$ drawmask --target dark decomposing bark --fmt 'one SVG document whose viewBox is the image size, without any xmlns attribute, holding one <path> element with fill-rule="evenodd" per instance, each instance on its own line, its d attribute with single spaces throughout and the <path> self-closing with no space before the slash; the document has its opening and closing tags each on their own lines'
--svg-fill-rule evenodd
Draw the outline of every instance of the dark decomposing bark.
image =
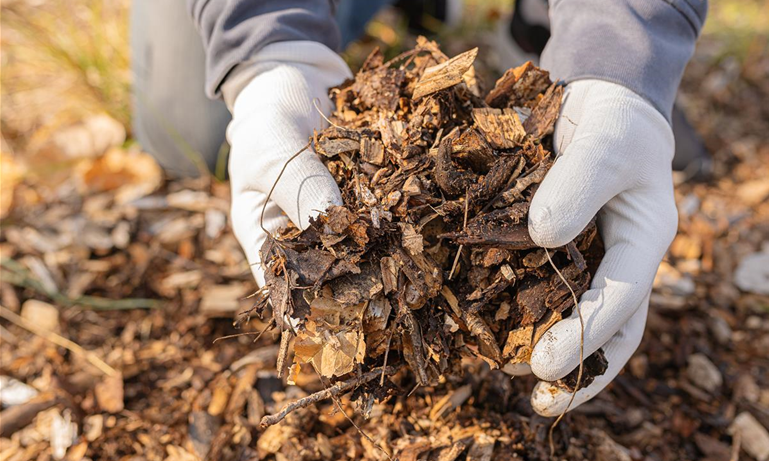
<svg viewBox="0 0 769 461">
<path fill-rule="evenodd" d="M 536 100 L 536 96 L 546 90 L 551 83 L 548 72 L 538 68 L 530 62 L 526 63 L 516 68 L 510 69 L 496 82 L 495 88 L 490 91 L 486 98 L 486 103 L 491 106 L 496 108 L 519 106 L 528 107 L 531 102 Z"/>
<path fill-rule="evenodd" d="M 415 385 L 430 386 L 461 369 L 455 365 L 463 354 L 477 355 L 494 368 L 528 361 L 535 344 L 546 330 L 574 309 L 570 288 L 579 296 L 589 288 L 592 269 L 603 254 L 593 224 L 565 247 L 550 250 L 553 261 L 571 286 L 567 287 L 528 233 L 529 202 L 553 162 L 551 134 L 559 111 L 563 89 L 549 80 L 548 74 L 528 63 L 505 74 L 484 100 L 476 96 L 477 82 L 470 78 L 477 48 L 448 60 L 434 43 L 421 39 L 416 50 L 404 55 L 407 60 L 386 65 L 378 52 L 372 53 L 353 82 L 330 92 L 336 108 L 330 118 L 332 126 L 314 134 L 312 144 L 340 186 L 345 205 L 328 209 L 303 232 L 291 227 L 266 243 L 261 256 L 267 263 L 266 281 L 276 323 L 282 330 L 283 343 L 294 337 L 292 375 L 302 366 L 312 366 L 322 377 L 338 383 L 333 392 L 351 390 L 358 380 L 367 381 L 365 409 L 386 392 L 371 376 L 383 366 L 395 372 L 409 371 Z M 279 370 L 288 369 L 287 352 L 281 349 Z M 281 419 L 265 416 L 266 425 Z"/>
<path fill-rule="evenodd" d="M 579 385 L 579 389 L 583 389 L 591 384 L 596 377 L 605 373 L 608 368 L 608 362 L 602 349 L 598 350 L 586 358 L 584 362 L 583 379 Z M 577 384 L 577 370 L 575 370 L 556 382 L 556 385 L 570 392 L 574 392 Z"/>
</svg>

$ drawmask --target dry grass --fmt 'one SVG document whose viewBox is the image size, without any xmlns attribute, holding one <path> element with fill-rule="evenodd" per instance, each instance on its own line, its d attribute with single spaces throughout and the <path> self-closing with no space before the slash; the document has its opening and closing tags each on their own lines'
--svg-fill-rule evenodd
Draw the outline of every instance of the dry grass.
<svg viewBox="0 0 769 461">
<path fill-rule="evenodd" d="M 128 127 L 130 123 L 130 81 L 128 31 L 129 0 L 82 0 L 77 2 L 62 0 L 35 2 L 29 0 L 3 1 L 2 8 L 2 114 L 0 118 L 4 140 L 16 149 L 38 144 L 60 127 L 82 119 L 86 115 L 105 112 Z"/>
<path fill-rule="evenodd" d="M 720 59 L 728 56 L 737 58 L 741 62 L 750 59 L 756 54 L 769 52 L 769 3 L 765 0 L 723 0 L 719 1 L 711 1 L 708 17 L 703 33 L 704 40 L 712 44 L 716 44 L 719 49 L 716 57 Z"/>
</svg>

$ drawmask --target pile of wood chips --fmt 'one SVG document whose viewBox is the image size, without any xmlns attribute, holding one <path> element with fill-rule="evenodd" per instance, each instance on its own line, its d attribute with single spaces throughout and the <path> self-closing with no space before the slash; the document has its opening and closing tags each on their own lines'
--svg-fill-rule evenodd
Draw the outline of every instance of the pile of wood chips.
<svg viewBox="0 0 769 461">
<path fill-rule="evenodd" d="M 385 377 L 409 370 L 417 386 L 436 385 L 442 377 L 462 375 L 461 357 L 479 356 L 494 369 L 510 363 L 528 363 L 535 344 L 546 330 L 573 310 L 574 298 L 563 280 L 567 279 L 577 297 L 586 291 L 603 252 L 594 221 L 568 245 L 547 252 L 532 241 L 526 225 L 530 200 L 553 162 L 552 135 L 564 88 L 550 80 L 548 72 L 528 63 L 506 72 L 486 96 L 481 96 L 473 68 L 477 47 L 450 59 L 432 42 L 420 37 L 417 47 L 385 63 L 382 53 L 373 51 L 353 80 L 330 92 L 335 106 L 328 128 L 314 134 L 311 144 L 339 185 L 345 205 L 330 208 L 303 231 L 289 227 L 262 247 L 262 259 L 266 264 L 266 286 L 254 309 L 260 314 L 269 303 L 282 336 L 277 373 L 288 373 L 289 382 L 308 364 L 337 387 L 367 382 L 364 392 L 355 393 L 362 408 L 370 408 L 393 388 Z M 599 357 L 594 376 L 605 371 L 606 361 Z M 273 424 L 286 415 L 263 419 L 263 425 Z M 293 349 L 293 364 L 287 359 Z"/>
</svg>

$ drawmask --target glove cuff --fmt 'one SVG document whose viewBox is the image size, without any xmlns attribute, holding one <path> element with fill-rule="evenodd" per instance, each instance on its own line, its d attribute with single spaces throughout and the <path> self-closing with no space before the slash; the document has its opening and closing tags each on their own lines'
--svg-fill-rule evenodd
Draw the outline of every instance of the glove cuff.
<svg viewBox="0 0 769 461">
<path fill-rule="evenodd" d="M 339 55 L 326 46 L 318 42 L 310 41 L 288 41 L 273 43 L 266 46 L 253 58 L 238 65 L 229 74 L 222 85 L 221 89 L 224 100 L 231 113 L 233 113 L 235 101 L 244 88 L 256 77 L 263 72 L 282 64 L 293 66 L 299 65 L 312 66 L 318 80 L 341 83 L 352 76 L 348 66 Z"/>
</svg>

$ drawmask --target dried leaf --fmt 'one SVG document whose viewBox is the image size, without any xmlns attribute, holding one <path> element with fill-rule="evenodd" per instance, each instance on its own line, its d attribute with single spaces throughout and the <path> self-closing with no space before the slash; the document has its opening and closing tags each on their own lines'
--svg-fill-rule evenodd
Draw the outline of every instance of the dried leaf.
<svg viewBox="0 0 769 461">
<path fill-rule="evenodd" d="M 421 254 L 424 250 L 423 242 L 423 238 L 421 234 L 417 233 L 413 226 L 408 223 L 400 223 L 402 234 L 402 246 L 413 255 Z"/>
<path fill-rule="evenodd" d="M 314 330 L 311 326 L 304 331 L 300 331 L 295 341 L 294 350 L 296 359 L 302 362 L 314 364 L 322 376 L 329 378 L 345 375 L 353 370 L 354 364 L 362 362 L 365 355 L 366 345 L 362 334 L 355 330 L 342 331 L 334 334 L 328 334 L 321 326 L 316 326 Z"/>
</svg>

